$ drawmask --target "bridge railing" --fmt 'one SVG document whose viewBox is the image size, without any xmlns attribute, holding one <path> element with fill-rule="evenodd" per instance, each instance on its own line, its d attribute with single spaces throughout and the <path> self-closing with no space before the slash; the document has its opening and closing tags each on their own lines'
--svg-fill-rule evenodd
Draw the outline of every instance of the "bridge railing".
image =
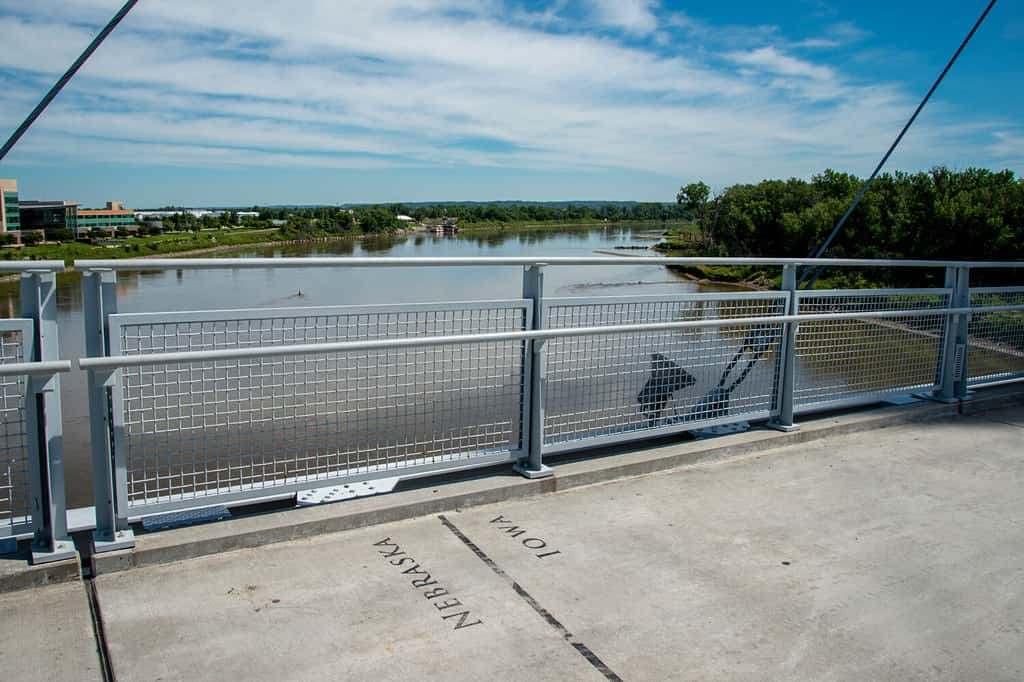
<svg viewBox="0 0 1024 682">
<path fill-rule="evenodd" d="M 1024 287 L 970 290 L 971 267 L 1019 267 L 1012 263 L 963 264 L 914 261 L 622 258 L 581 258 L 354 258 L 83 261 L 87 356 L 78 365 L 88 372 L 97 522 L 95 551 L 132 546 L 131 522 L 156 513 L 283 498 L 311 488 L 337 488 L 379 478 L 403 478 L 510 462 L 529 477 L 546 476 L 545 455 L 757 420 L 788 431 L 798 413 L 920 394 L 950 401 L 966 398 L 969 386 L 1024 377 Z M 500 301 L 118 314 L 116 291 L 117 270 L 308 267 L 416 267 L 517 265 L 524 273 L 521 298 Z M 558 298 L 544 296 L 544 270 L 561 265 L 633 265 L 638 263 L 782 265 L 782 290 L 654 296 Z M 802 291 L 796 287 L 798 267 L 822 266 L 944 268 L 947 277 L 942 288 Z"/>
<path fill-rule="evenodd" d="M 971 317 L 968 327 L 969 348 L 966 365 L 968 384 L 972 386 L 989 385 L 993 383 L 1024 378 L 1024 316 L 1019 311 L 1009 310 L 984 311 L 985 308 L 1024 304 L 1024 287 L 986 287 L 970 289 L 970 302 L 972 306 L 981 309 Z"/>
<path fill-rule="evenodd" d="M 0 263 L 0 273 L 20 275 L 20 317 L 0 320 L 0 542 L 5 552 L 14 550 L 18 539 L 32 538 L 32 562 L 41 563 L 75 556 L 67 528 L 60 392 L 60 374 L 71 370 L 71 361 L 60 360 L 56 310 L 56 273 L 65 270 L 62 262 L 37 261 L 24 263 Z"/>
<path fill-rule="evenodd" d="M 479 335 L 528 330 L 532 322 L 532 301 L 516 300 L 407 305 L 359 306 L 111 315 L 108 319 L 110 355 L 143 359 L 157 355 L 181 361 L 122 366 L 111 392 L 115 469 L 127 472 L 123 517 L 191 507 L 206 500 L 227 501 L 306 488 L 343 478 L 349 482 L 384 477 L 397 470 L 408 476 L 469 464 L 513 462 L 522 457 L 525 340 L 473 341 Z M 467 339 L 459 344 L 395 347 L 362 346 L 360 351 L 324 352 L 325 344 L 455 336 Z M 308 346 L 315 352 L 266 356 L 266 350 Z M 249 351 L 241 356 L 204 358 L 196 353 L 222 350 Z"/>
<path fill-rule="evenodd" d="M 549 454 L 676 433 L 746 420 L 769 419 L 778 416 L 777 395 L 780 363 L 787 353 L 784 323 L 775 320 L 787 313 L 790 296 L 788 292 L 749 292 L 735 293 L 543 299 L 543 328 L 553 332 L 586 329 L 618 329 L 615 333 L 558 336 L 538 342 L 544 355 L 540 399 L 544 408 L 542 453 Z M 701 322 L 696 326 L 650 329 L 651 323 Z"/>
<path fill-rule="evenodd" d="M 797 375 L 794 399 L 797 410 L 826 409 L 893 397 L 940 390 L 940 362 L 944 349 L 947 314 L 942 310 L 950 308 L 953 289 L 880 289 L 876 290 L 838 290 L 804 291 L 797 293 L 797 314 L 878 313 L 872 317 L 829 319 L 800 325 L 795 352 Z"/>
</svg>

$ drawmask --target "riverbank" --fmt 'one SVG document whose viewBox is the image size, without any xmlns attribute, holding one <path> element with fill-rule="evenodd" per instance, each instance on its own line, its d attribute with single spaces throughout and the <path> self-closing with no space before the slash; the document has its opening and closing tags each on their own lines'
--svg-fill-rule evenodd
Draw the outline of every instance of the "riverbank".
<svg viewBox="0 0 1024 682">
<path fill-rule="evenodd" d="M 705 276 L 700 266 L 688 266 L 669 265 L 664 266 L 675 274 L 704 287 L 752 290 L 758 291 L 777 290 L 778 286 L 774 286 L 769 282 L 748 281 L 723 278 L 717 279 L 713 277 Z M 624 247 L 613 250 L 599 249 L 594 252 L 598 254 L 616 256 L 626 258 L 648 257 L 652 255 L 658 257 L 667 255 L 658 251 L 657 245 L 650 247 Z"/>
<path fill-rule="evenodd" d="M 24 248 L 17 252 L 4 253 L 6 260 L 63 260 L 69 267 L 74 260 L 91 259 L 164 258 L 203 257 L 250 248 L 269 248 L 281 246 L 350 241 L 384 237 L 400 237 L 412 234 L 412 230 L 402 230 L 384 235 L 376 234 L 348 234 L 300 239 L 288 238 L 277 228 L 242 231 L 220 231 L 204 234 L 167 233 L 151 237 L 136 237 L 116 246 L 108 245 L 104 246 L 80 243 L 66 244 L 45 244 Z M 0 276 L 0 282 L 18 280 L 18 275 Z M 17 253 L 26 257 L 19 259 L 11 258 L 8 254 Z"/>
<path fill-rule="evenodd" d="M 619 221 L 613 222 L 605 221 L 562 223 L 513 222 L 503 223 L 487 223 L 460 225 L 460 234 L 478 232 L 527 231 L 555 229 L 578 229 L 583 230 L 613 228 L 621 229 L 625 228 L 636 229 L 668 230 L 681 228 L 686 226 L 686 222 L 676 221 L 640 220 L 636 221 Z"/>
<path fill-rule="evenodd" d="M 5 250 L 0 256 L 5 260 L 62 260 L 69 264 L 76 259 L 96 258 L 111 259 L 148 257 L 175 254 L 207 252 L 227 247 L 244 246 L 267 242 L 276 243 L 283 241 L 280 230 L 276 228 L 251 230 L 219 230 L 197 233 L 171 232 L 150 236 L 133 237 L 99 244 L 77 242 L 69 243 L 47 243 L 24 247 L 18 250 Z"/>
<path fill-rule="evenodd" d="M 394 238 L 412 235 L 413 231 L 404 230 L 385 234 L 355 234 L 298 239 L 281 239 L 277 240 L 226 245 L 176 252 L 168 254 L 156 254 L 141 256 L 136 257 L 146 259 L 166 257 L 177 258 L 196 256 L 204 256 L 230 252 L 250 248 L 269 248 L 281 246 L 302 245 L 337 242 L 356 241 L 377 238 Z"/>
<path fill-rule="evenodd" d="M 299 239 L 283 234 L 280 228 L 241 229 L 235 228 L 196 233 L 186 232 L 169 232 L 153 236 L 133 237 L 101 244 L 75 243 L 47 243 L 0 251 L 0 260 L 63 260 L 68 264 L 77 259 L 108 259 L 199 256 L 212 255 L 241 247 L 262 248 L 284 245 L 399 237 L 428 234 L 424 229 L 402 229 L 386 233 L 360 233 L 356 232 Z M 554 230 L 588 230 L 604 228 L 658 228 L 676 226 L 658 221 L 622 221 L 618 222 L 566 223 L 503 223 L 471 225 L 461 228 L 460 234 L 545 231 Z"/>
<path fill-rule="evenodd" d="M 429 235 L 421 229 L 406 229 L 384 234 L 349 233 L 300 239 L 288 238 L 277 227 L 250 230 L 234 229 L 195 233 L 172 232 L 154 236 L 129 238 L 117 245 L 71 244 L 44 244 L 5 252 L 2 257 L 11 261 L 15 254 L 25 256 L 24 260 L 64 260 L 69 266 L 73 260 L 96 259 L 215 257 L 245 249 L 260 249 L 321 243 L 362 241 Z M 649 240 L 660 240 L 670 229 L 678 239 L 681 231 L 691 232 L 692 224 L 655 221 L 637 221 L 603 222 L 585 223 L 523 223 L 481 224 L 463 228 L 458 235 L 471 238 L 477 235 L 502 235 L 551 231 L 616 229 L 651 230 Z M 762 272 L 745 272 L 751 268 L 741 269 L 717 266 L 667 266 L 675 273 L 690 281 L 705 286 L 760 290 L 777 289 L 779 279 Z M 661 241 L 646 247 L 633 245 L 628 251 L 603 249 L 594 252 L 622 257 L 641 255 L 692 255 L 692 237 L 687 250 L 682 253 L 673 241 Z M 0 282 L 17 281 L 18 275 L 0 276 Z"/>
<path fill-rule="evenodd" d="M 762 291 L 775 291 L 781 287 L 781 268 L 752 265 L 669 265 L 665 266 L 674 273 L 701 285 L 726 286 Z M 822 273 L 814 282 L 812 288 L 819 289 L 864 288 L 876 288 L 885 286 L 885 282 L 867 277 L 864 273 L 845 270 L 839 273 Z M 669 239 L 651 247 L 656 255 L 667 257 L 698 257 L 706 256 L 699 240 L 692 237 L 682 242 L 670 236 Z"/>
<path fill-rule="evenodd" d="M 15 253 L 24 257 L 19 260 L 65 260 L 68 264 L 75 259 L 96 258 L 109 259 L 196 255 L 210 254 L 241 247 L 260 247 L 333 241 L 348 241 L 385 236 L 392 237 L 409 235 L 412 230 L 401 230 L 384 235 L 376 234 L 349 233 L 336 235 L 327 235 L 298 239 L 284 234 L 277 228 L 252 230 L 223 230 L 197 234 L 187 233 L 166 233 L 150 237 L 135 237 L 122 240 L 115 244 L 57 243 L 26 247 Z M 6 260 L 17 260 L 8 256 Z"/>
<path fill-rule="evenodd" d="M 674 272 L 698 283 L 727 284 L 756 290 L 777 289 L 781 281 L 781 273 L 771 273 L 761 266 L 685 265 L 669 265 L 668 268 Z M 699 230 L 692 225 L 685 231 L 672 231 L 666 235 L 666 239 L 651 247 L 659 256 L 670 257 L 699 257 L 712 255 L 705 252 Z"/>
</svg>

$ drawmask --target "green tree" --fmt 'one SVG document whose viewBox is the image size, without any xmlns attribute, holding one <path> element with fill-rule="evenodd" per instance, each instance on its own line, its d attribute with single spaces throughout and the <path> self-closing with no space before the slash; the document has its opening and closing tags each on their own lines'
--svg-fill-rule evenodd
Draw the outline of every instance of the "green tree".
<svg viewBox="0 0 1024 682">
<path fill-rule="evenodd" d="M 710 196 L 710 187 L 701 181 L 682 186 L 676 196 L 677 203 L 681 205 L 693 214 L 699 225 L 703 228 Z"/>
<path fill-rule="evenodd" d="M 993 260 L 1015 260 L 1024 257 L 1024 180 L 1016 178 L 1013 172 L 970 168 L 960 171 L 937 167 L 928 172 L 881 174 L 850 216 L 827 253 L 834 257 Z M 809 179 L 765 180 L 756 184 L 733 185 L 712 200 L 705 184 L 696 182 L 679 189 L 678 204 L 694 212 L 705 234 L 704 255 L 761 256 L 805 256 L 818 246 L 842 216 L 864 181 L 852 175 L 829 169 Z M 889 279 L 906 275 L 890 272 Z"/>
<path fill-rule="evenodd" d="M 385 233 L 394 231 L 399 228 L 399 222 L 393 214 L 384 209 L 374 208 L 361 212 L 357 217 L 360 228 L 363 233 Z"/>
</svg>

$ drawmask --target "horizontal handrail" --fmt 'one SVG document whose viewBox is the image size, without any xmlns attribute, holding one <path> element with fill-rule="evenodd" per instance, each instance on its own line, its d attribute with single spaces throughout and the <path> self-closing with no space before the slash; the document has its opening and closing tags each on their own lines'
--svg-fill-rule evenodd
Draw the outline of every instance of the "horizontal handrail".
<svg viewBox="0 0 1024 682">
<path fill-rule="evenodd" d="M 1018 293 L 1024 293 L 1024 286 L 1007 286 L 1003 287 L 970 287 L 970 294 L 995 294 Z"/>
<path fill-rule="evenodd" d="M 42 271 L 63 272 L 67 269 L 63 261 L 55 260 L 38 260 L 36 261 L 12 261 L 0 262 L 0 273 L 13 273 L 37 271 Z"/>
<path fill-rule="evenodd" d="M 883 297 L 906 296 L 935 296 L 951 294 L 953 290 L 949 288 L 886 288 L 884 289 L 823 289 L 801 290 L 797 292 L 799 297 L 808 298 L 851 297 Z"/>
<path fill-rule="evenodd" d="M 627 333 L 760 324 L 778 324 L 820 321 L 895 317 L 923 317 L 937 315 L 963 315 L 978 312 L 1024 311 L 1024 305 L 922 309 L 903 311 L 883 311 L 725 318 L 658 323 L 551 329 L 444 336 L 432 336 L 276 346 L 256 348 L 238 348 L 222 350 L 143 354 L 127 356 L 81 358 L 77 360 L 79 369 L 93 371 L 174 363 L 288 356 L 366 350 L 397 349 L 415 347 L 522 340 L 542 340 L 554 338 L 605 335 Z"/>
<path fill-rule="evenodd" d="M 35 375 L 50 375 L 72 371 L 73 367 L 70 360 L 59 360 L 55 361 L 30 362 L 20 363 L 0 364 L 0 376 Z"/>
<path fill-rule="evenodd" d="M 87 259 L 74 261 L 74 270 L 150 271 L 154 270 L 201 269 L 299 268 L 348 267 L 426 267 L 475 266 L 552 266 L 575 265 L 750 265 L 838 267 L 915 267 L 1024 268 L 1024 261 L 961 261 L 843 259 L 732 257 L 606 257 L 423 257 L 419 258 L 385 257 L 191 258 L 92 260 Z"/>
</svg>

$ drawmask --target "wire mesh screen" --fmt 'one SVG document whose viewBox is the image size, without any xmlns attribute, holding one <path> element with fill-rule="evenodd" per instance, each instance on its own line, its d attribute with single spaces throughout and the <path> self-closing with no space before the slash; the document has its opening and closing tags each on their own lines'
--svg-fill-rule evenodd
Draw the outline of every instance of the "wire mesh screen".
<svg viewBox="0 0 1024 682">
<path fill-rule="evenodd" d="M 817 405 L 908 394 L 937 386 L 944 343 L 946 315 L 937 312 L 933 315 L 909 316 L 895 314 L 886 317 L 801 323 L 797 334 L 794 401 L 797 406 Z M 947 290 L 879 291 L 836 291 L 802 292 L 798 294 L 798 313 L 813 314 L 927 310 L 948 307 L 951 293 Z"/>
<path fill-rule="evenodd" d="M 16 534 L 27 529 L 31 521 L 31 510 L 29 458 L 26 422 L 26 376 L 10 377 L 0 377 L 0 482 L 0 536 Z M 13 328 L 12 323 L 22 327 L 27 322 L 5 320 L 0 323 L 0 364 L 11 364 L 30 361 L 25 348 L 25 329 Z"/>
<path fill-rule="evenodd" d="M 127 464 L 129 505 L 135 506 L 367 473 L 388 472 L 412 466 L 465 462 L 477 457 L 519 450 L 522 436 L 524 345 L 521 340 L 224 361 L 170 364 L 122 370 L 120 404 Z M 528 327 L 530 311 L 528 302 L 507 303 L 395 308 L 280 311 L 247 318 L 236 312 L 229 320 L 216 313 L 187 315 L 188 319 L 160 321 L 152 316 L 118 316 L 120 347 L 125 354 L 512 331 Z"/>
<path fill-rule="evenodd" d="M 1024 311 L 1000 311 L 988 313 L 976 313 L 972 315 L 968 328 L 968 371 L 969 383 L 974 384 L 1006 379 L 1024 375 Z M 971 292 L 971 307 L 1024 305 L 1024 287 L 977 289 Z"/>
<path fill-rule="evenodd" d="M 550 339 L 546 343 L 545 447 L 550 451 L 574 447 L 581 442 L 624 440 L 652 430 L 681 430 L 772 415 L 784 325 L 763 325 L 730 325 L 674 331 L 646 332 Z M 545 304 L 545 328 L 585 327 L 785 315 L 787 295 L 750 293 L 657 298 L 556 299 Z"/>
</svg>

